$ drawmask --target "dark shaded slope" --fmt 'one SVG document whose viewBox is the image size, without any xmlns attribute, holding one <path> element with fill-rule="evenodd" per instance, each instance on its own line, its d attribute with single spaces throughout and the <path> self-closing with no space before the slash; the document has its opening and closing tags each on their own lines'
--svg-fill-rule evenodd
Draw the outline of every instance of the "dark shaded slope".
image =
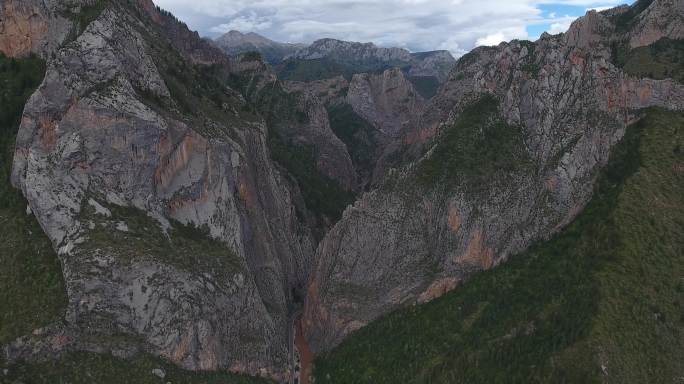
<svg viewBox="0 0 684 384">
<path fill-rule="evenodd" d="M 17 60 L 8 58 L 0 54 L 0 245 L 0 315 L 0 344 L 6 343 L 41 326 L 45 325 L 62 315 L 66 306 L 65 289 L 59 262 L 48 238 L 44 234 L 34 217 L 26 212 L 27 203 L 19 191 L 12 187 L 9 180 L 15 139 L 24 105 L 29 97 L 42 80 L 46 67 L 42 60 L 35 58 Z"/>
</svg>

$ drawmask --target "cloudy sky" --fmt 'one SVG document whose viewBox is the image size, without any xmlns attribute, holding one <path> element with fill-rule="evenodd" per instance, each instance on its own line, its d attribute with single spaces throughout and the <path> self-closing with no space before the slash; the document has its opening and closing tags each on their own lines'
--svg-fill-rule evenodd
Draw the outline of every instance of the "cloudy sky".
<svg viewBox="0 0 684 384">
<path fill-rule="evenodd" d="M 373 42 L 378 45 L 403 47 L 413 51 L 424 51 L 438 49 L 448 49 L 458 56 L 479 45 L 495 45 L 502 41 L 518 38 L 535 40 L 544 30 L 553 33 L 564 32 L 572 21 L 590 9 L 603 9 L 627 2 L 630 0 L 154 0 L 158 5 L 172 12 L 203 36 L 214 37 L 233 29 L 245 32 L 256 32 L 277 41 L 309 43 L 319 38 L 329 37 L 352 41 Z"/>
</svg>

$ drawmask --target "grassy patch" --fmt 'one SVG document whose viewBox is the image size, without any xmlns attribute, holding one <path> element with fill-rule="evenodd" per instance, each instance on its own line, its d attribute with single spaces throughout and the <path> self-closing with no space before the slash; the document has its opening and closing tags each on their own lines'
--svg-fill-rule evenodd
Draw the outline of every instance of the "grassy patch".
<svg viewBox="0 0 684 384">
<path fill-rule="evenodd" d="M 421 184 L 428 186 L 442 183 L 450 187 L 458 183 L 470 190 L 475 190 L 479 186 L 486 185 L 486 181 L 495 175 L 503 175 L 521 171 L 527 168 L 530 161 L 526 151 L 521 128 L 507 125 L 500 119 L 498 111 L 498 103 L 493 96 L 485 95 L 464 109 L 454 123 L 440 137 L 438 143 L 429 157 L 420 163 L 417 172 L 417 177 Z"/>
<path fill-rule="evenodd" d="M 9 180 L 13 158 L 15 138 L 25 103 L 42 80 L 45 72 L 45 65 L 42 60 L 35 58 L 17 60 L 8 58 L 0 54 L 0 245 L 0 327 L 0 344 L 9 342 L 57 319 L 63 312 L 66 305 L 66 297 L 60 264 L 48 238 L 44 234 L 34 217 L 25 213 L 27 203 L 19 191 L 12 187 Z"/>
<path fill-rule="evenodd" d="M 495 269 L 475 275 L 461 288 L 426 305 L 409 308 L 390 314 L 353 334 L 331 353 L 316 360 L 317 383 L 593 383 L 671 383 L 681 379 L 684 363 L 684 253 L 684 154 L 681 149 L 684 138 L 684 115 L 652 109 L 645 120 L 629 129 L 597 183 L 594 198 L 577 220 L 552 240 L 539 244 Z"/>
<path fill-rule="evenodd" d="M 170 230 L 165 234 L 157 221 L 135 208 L 102 204 L 111 212 L 110 218 L 97 214 L 91 205 L 85 203 L 82 212 L 84 222 L 92 222 L 95 226 L 88 233 L 86 242 L 80 246 L 80 250 L 89 251 L 98 250 L 109 251 L 119 257 L 121 261 L 132 262 L 149 258 L 177 267 L 192 273 L 210 273 L 216 275 L 230 275 L 238 272 L 242 269 L 240 259 L 229 246 L 210 237 L 208 228 L 198 228 L 172 221 Z"/>
<path fill-rule="evenodd" d="M 111 355 L 101 355 L 89 353 L 72 353 L 57 360 L 44 363 L 26 364 L 18 364 L 10 367 L 7 377 L 0 374 L 0 383 L 20 383 L 43 384 L 61 383 L 80 384 L 117 384 L 121 383 L 136 384 L 159 383 L 216 384 L 237 384 L 272 383 L 267 380 L 221 372 L 192 372 L 183 370 L 164 360 L 146 355 L 138 356 L 129 361 L 118 358 Z M 164 380 L 151 373 L 156 369 L 161 369 L 165 374 Z"/>
<path fill-rule="evenodd" d="M 654 79 L 662 79 L 671 78 L 684 84 L 684 40 L 673 40 L 664 38 L 651 45 L 629 50 L 622 46 L 614 46 L 613 51 L 613 61 L 627 73 L 633 76 L 641 78 L 646 77 Z"/>
</svg>

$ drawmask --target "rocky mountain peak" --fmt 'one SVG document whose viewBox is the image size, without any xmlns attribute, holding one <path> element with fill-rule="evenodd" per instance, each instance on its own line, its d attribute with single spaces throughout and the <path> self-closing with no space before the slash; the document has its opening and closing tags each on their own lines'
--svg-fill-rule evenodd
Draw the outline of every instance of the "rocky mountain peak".
<svg viewBox="0 0 684 384">
<path fill-rule="evenodd" d="M 221 45 L 228 47 L 238 47 L 245 44 L 251 44 L 255 47 L 271 46 L 277 43 L 265 37 L 253 32 L 250 32 L 246 34 L 236 30 L 232 30 L 227 33 L 217 38 L 215 41 Z"/>
<path fill-rule="evenodd" d="M 376 60 L 389 63 L 398 62 L 407 62 L 411 60 L 411 56 L 408 50 L 397 48 L 381 48 L 372 43 L 364 43 L 344 41 L 330 38 L 326 38 L 317 40 L 308 47 L 301 49 L 291 56 L 291 58 L 306 60 L 312 60 L 326 58 L 331 58 L 340 61 L 365 61 Z"/>
<path fill-rule="evenodd" d="M 281 62 L 283 58 L 291 54 L 304 47 L 304 44 L 292 44 L 276 42 L 254 32 L 244 33 L 234 30 L 232 30 L 214 40 L 214 44 L 229 55 L 233 56 L 249 52 L 257 52 L 261 54 L 268 63 L 275 64 Z"/>
</svg>

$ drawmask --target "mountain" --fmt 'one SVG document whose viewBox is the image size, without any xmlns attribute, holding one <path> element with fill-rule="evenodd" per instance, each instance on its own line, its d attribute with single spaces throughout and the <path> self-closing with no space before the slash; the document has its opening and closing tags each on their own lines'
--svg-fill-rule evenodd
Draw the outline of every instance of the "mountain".
<svg viewBox="0 0 684 384">
<path fill-rule="evenodd" d="M 9 344 L 3 359 L 12 361 L 84 351 L 110 352 L 118 357 L 130 357 L 142 351 L 165 358 L 186 369 L 229 371 L 282 379 L 291 373 L 289 337 L 294 309 L 300 304 L 316 242 L 311 228 L 320 231 L 340 214 L 336 195 L 345 202 L 355 181 L 351 162 L 344 145 L 330 129 L 325 108 L 315 99 L 285 92 L 266 65 L 247 56 L 232 60 L 148 0 L 83 2 L 3 2 L 0 41 L 6 55 L 20 57 L 35 53 L 48 63 L 43 81 L 27 101 L 16 136 L 11 182 L 27 199 L 29 213 L 40 223 L 61 263 L 66 293 L 64 314 L 36 329 L 25 329 L 21 318 L 12 319 L 26 335 Z M 2 343 L 13 341 L 5 334 Z"/>
<path fill-rule="evenodd" d="M 655 61 L 659 54 L 649 58 L 650 44 L 665 44 L 675 50 L 681 37 L 682 1 L 649 1 L 600 13 L 592 11 L 572 24 L 567 34 L 543 35 L 537 42 L 515 41 L 494 47 L 480 47 L 460 59 L 437 96 L 427 106 L 416 131 L 404 137 L 406 159 L 417 159 L 391 172 L 382 186 L 362 196 L 320 243 L 306 301 L 304 328 L 314 353 L 330 351 L 348 335 L 397 308 L 430 301 L 466 282 L 476 272 L 491 269 L 536 243 L 549 239 L 575 220 L 589 202 L 597 178 L 629 126 L 642 118 L 644 108 L 659 107 L 681 111 L 684 107 L 684 85 L 672 79 L 657 80 L 632 75 L 621 63 L 636 55 Z M 670 61 L 670 69 L 677 67 L 676 61 Z"/>
<path fill-rule="evenodd" d="M 214 44 L 230 56 L 234 56 L 245 53 L 252 52 L 259 52 L 267 62 L 273 65 L 279 64 L 284 58 L 305 47 L 305 44 L 295 44 L 281 43 L 273 41 L 253 32 L 245 34 L 238 31 L 232 30 L 214 40 Z"/>
<path fill-rule="evenodd" d="M 279 69 L 279 76 L 286 80 L 309 81 L 330 78 L 340 75 L 350 78 L 354 73 L 379 72 L 395 67 L 403 68 L 409 77 L 425 82 L 428 78 L 440 83 L 444 82 L 456 61 L 448 51 L 437 51 L 418 53 L 411 53 L 407 50 L 399 48 L 382 48 L 370 43 L 349 42 L 333 39 L 319 39 L 309 46 L 298 50 L 293 54 L 287 57 Z M 425 94 L 431 96 L 435 91 L 426 87 Z"/>
<path fill-rule="evenodd" d="M 682 205 L 684 94 L 682 59 L 684 3 L 678 0 L 647 0 L 601 12 L 590 11 L 563 34 L 478 48 L 451 64 L 448 52 L 419 53 L 327 39 L 298 50 L 275 67 L 251 52 L 228 54 L 149 0 L 6 0 L 0 4 L 0 264 L 0 382 L 289 382 L 314 376 L 316 382 L 677 382 L 682 373 Z M 260 45 L 258 36 L 241 35 L 252 44 Z"/>
</svg>

